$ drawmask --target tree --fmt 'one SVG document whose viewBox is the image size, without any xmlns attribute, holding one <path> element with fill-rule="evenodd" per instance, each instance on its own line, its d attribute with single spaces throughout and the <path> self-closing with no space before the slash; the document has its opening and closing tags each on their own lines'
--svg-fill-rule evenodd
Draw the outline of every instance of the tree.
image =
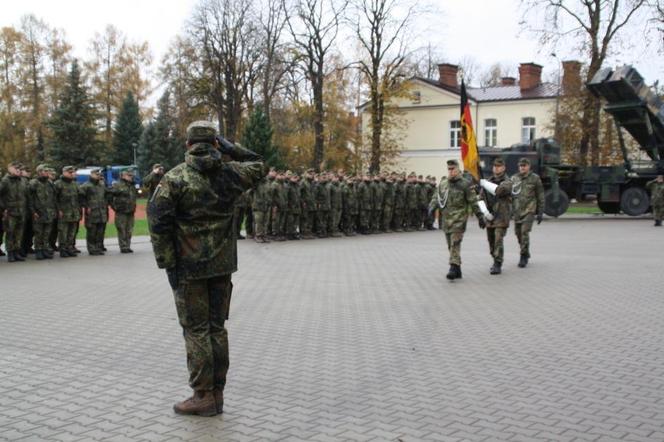
<svg viewBox="0 0 664 442">
<path fill-rule="evenodd" d="M 139 112 L 139 107 L 132 92 L 128 92 L 118 115 L 113 132 L 113 163 L 123 165 L 136 163 L 135 153 L 143 131 L 143 127 Z"/>
<path fill-rule="evenodd" d="M 354 25 L 355 34 L 360 43 L 363 53 L 358 65 L 369 90 L 368 104 L 371 134 L 371 153 L 369 165 L 371 173 L 379 173 L 384 147 L 381 143 L 385 125 L 386 102 L 401 90 L 400 86 L 404 73 L 404 64 L 409 51 L 406 43 L 410 24 L 414 16 L 415 4 L 406 5 L 398 0 L 356 0 L 354 4 L 358 18 Z M 399 8 L 404 11 L 400 15 Z"/>
<path fill-rule="evenodd" d="M 284 166 L 278 151 L 272 143 L 272 138 L 273 130 L 267 116 L 260 107 L 256 107 L 252 113 L 247 124 L 244 129 L 242 136 L 242 144 L 248 148 L 261 155 L 269 166 L 279 168 Z"/>
<path fill-rule="evenodd" d="M 73 60 L 67 83 L 63 91 L 60 101 L 60 106 L 55 111 L 53 116 L 48 123 L 53 135 L 47 152 L 50 160 L 59 166 L 68 165 L 83 166 L 96 163 L 100 160 L 95 123 L 96 117 L 94 110 L 85 88 L 81 82 L 81 75 L 77 60 Z"/>
<path fill-rule="evenodd" d="M 284 10 L 289 11 L 286 16 L 286 21 L 292 37 L 299 52 L 299 60 L 304 69 L 306 77 L 310 84 L 313 96 L 313 105 L 314 145 L 313 156 L 311 166 L 318 171 L 323 163 L 325 150 L 324 135 L 324 108 L 323 95 L 325 78 L 327 74 L 326 67 L 327 58 L 337 37 L 342 13 L 348 4 L 348 0 L 343 0 L 340 5 L 335 5 L 332 0 L 295 0 L 292 5 L 287 6 L 284 0 Z"/>
<path fill-rule="evenodd" d="M 587 56 L 587 72 L 586 81 L 590 81 L 602 66 L 615 42 L 628 25 L 647 4 L 646 0 L 630 0 L 623 2 L 619 0 L 522 0 L 526 7 L 524 23 L 535 23 L 525 27 L 539 34 L 541 43 L 546 45 L 555 44 L 563 39 L 572 39 Z M 590 155 L 590 161 L 594 164 L 599 160 L 600 114 L 600 101 L 593 95 L 584 90 L 582 122 L 583 135 L 580 142 L 578 159 L 581 164 L 587 164 Z M 540 28 L 540 22 L 534 18 L 544 13 L 544 26 Z"/>
<path fill-rule="evenodd" d="M 151 169 L 151 167 L 155 162 L 153 158 L 153 151 L 155 144 L 156 137 L 155 126 L 155 121 L 150 121 L 144 128 L 140 138 L 137 150 L 137 165 L 141 174 L 146 175 Z"/>
<path fill-rule="evenodd" d="M 173 168 L 184 160 L 184 139 L 179 137 L 177 133 L 172 111 L 170 100 L 170 94 L 167 90 L 159 100 L 157 106 L 157 116 L 154 122 L 154 138 L 151 153 L 152 160 L 161 164 L 167 169 Z"/>
</svg>

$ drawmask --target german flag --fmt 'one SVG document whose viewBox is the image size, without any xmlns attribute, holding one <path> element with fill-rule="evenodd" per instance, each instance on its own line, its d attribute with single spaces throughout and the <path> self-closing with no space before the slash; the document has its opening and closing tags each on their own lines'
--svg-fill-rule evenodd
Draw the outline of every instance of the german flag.
<svg viewBox="0 0 664 442">
<path fill-rule="evenodd" d="M 478 182 L 481 177 L 481 171 L 479 165 L 479 155 L 476 138 L 473 128 L 470 106 L 466 90 L 465 83 L 462 78 L 461 91 L 461 103 L 460 114 L 461 136 L 461 155 L 464 167 Z"/>
</svg>

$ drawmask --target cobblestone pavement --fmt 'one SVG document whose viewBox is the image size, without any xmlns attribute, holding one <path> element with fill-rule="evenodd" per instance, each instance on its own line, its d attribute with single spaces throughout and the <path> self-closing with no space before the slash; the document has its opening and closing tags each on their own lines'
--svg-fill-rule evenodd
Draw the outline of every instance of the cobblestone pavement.
<svg viewBox="0 0 664 442">
<path fill-rule="evenodd" d="M 441 232 L 424 232 L 267 244 L 240 242 L 240 271 L 236 275 L 230 321 L 231 363 L 224 415 L 211 418 L 174 416 L 171 404 L 189 394 L 183 343 L 166 277 L 155 266 L 147 238 L 136 239 L 134 255 L 120 255 L 115 245 L 108 256 L 11 264 L 0 261 L 0 440 L 233 441 L 300 441 L 595 440 L 664 441 L 664 267 L 663 262 L 664 228 L 655 229 L 650 220 L 548 220 L 532 234 L 533 257 L 527 269 L 519 269 L 513 229 L 508 234 L 504 274 L 489 276 L 490 261 L 483 233 L 473 223 L 462 246 L 464 280 L 447 282 L 447 257 Z"/>
</svg>

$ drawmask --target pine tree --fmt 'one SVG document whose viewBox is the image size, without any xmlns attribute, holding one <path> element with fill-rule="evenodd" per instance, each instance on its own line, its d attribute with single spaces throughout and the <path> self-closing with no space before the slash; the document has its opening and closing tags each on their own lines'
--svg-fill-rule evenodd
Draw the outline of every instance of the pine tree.
<svg viewBox="0 0 664 442">
<path fill-rule="evenodd" d="M 95 123 L 95 113 L 87 94 L 85 86 L 81 84 L 80 71 L 77 60 L 73 61 L 67 82 L 60 99 L 60 105 L 54 112 L 53 117 L 49 120 L 48 125 L 52 131 L 53 135 L 47 150 L 48 157 L 56 166 L 71 165 L 81 167 L 87 165 L 95 164 L 100 160 Z"/>
<path fill-rule="evenodd" d="M 157 106 L 158 111 L 157 116 L 154 122 L 154 142 L 151 155 L 154 162 L 162 164 L 167 170 L 172 168 L 181 163 L 184 159 L 184 141 L 178 135 L 170 101 L 170 95 L 167 90 L 159 100 Z"/>
<path fill-rule="evenodd" d="M 133 164 L 136 160 L 134 153 L 138 146 L 143 130 L 143 126 L 140 118 L 139 107 L 132 92 L 128 92 L 123 102 L 113 130 L 113 163 L 121 165 Z"/>
<path fill-rule="evenodd" d="M 242 144 L 246 147 L 263 156 L 267 165 L 281 169 L 284 165 L 277 148 L 272 143 L 272 138 L 273 130 L 267 116 L 258 106 L 251 114 L 248 124 L 246 125 L 242 135 Z"/>
<path fill-rule="evenodd" d="M 154 121 L 150 121 L 145 127 L 140 138 L 137 151 L 137 157 L 138 167 L 141 174 L 144 175 L 150 171 L 152 164 L 154 164 L 153 153 L 156 138 L 155 125 Z"/>
</svg>

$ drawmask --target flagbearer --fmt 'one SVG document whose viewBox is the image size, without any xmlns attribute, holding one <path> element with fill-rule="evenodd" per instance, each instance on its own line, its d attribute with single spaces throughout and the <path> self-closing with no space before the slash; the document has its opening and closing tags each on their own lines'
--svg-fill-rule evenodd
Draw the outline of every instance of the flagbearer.
<svg viewBox="0 0 664 442">
<path fill-rule="evenodd" d="M 429 204 L 429 215 L 438 207 L 440 210 L 440 215 L 442 230 L 444 231 L 449 252 L 449 260 L 450 268 L 446 277 L 450 280 L 462 279 L 460 250 L 469 214 L 471 208 L 477 216 L 480 228 L 485 228 L 484 217 L 479 208 L 477 195 L 473 188 L 472 182 L 463 178 L 457 160 L 452 159 L 447 161 L 448 176 L 442 178 L 437 190 Z"/>
<path fill-rule="evenodd" d="M 480 196 L 485 202 L 494 219 L 487 220 L 487 236 L 491 255 L 493 259 L 493 264 L 490 270 L 490 274 L 495 275 L 501 273 L 504 252 L 503 241 L 509 226 L 511 213 L 512 195 L 512 182 L 507 176 L 505 172 L 506 168 L 503 158 L 497 157 L 493 163 L 493 175 L 487 180 L 479 180 L 482 187 Z"/>
<path fill-rule="evenodd" d="M 530 161 L 526 158 L 521 158 L 518 163 L 520 172 L 512 177 L 513 187 L 512 191 L 513 197 L 513 209 L 515 225 L 515 231 L 520 247 L 520 259 L 518 267 L 523 268 L 527 266 L 530 257 L 529 246 L 529 234 L 532 229 L 533 223 L 536 219 L 538 225 L 543 221 L 544 198 L 544 191 L 542 182 L 539 176 L 530 170 Z"/>
</svg>

